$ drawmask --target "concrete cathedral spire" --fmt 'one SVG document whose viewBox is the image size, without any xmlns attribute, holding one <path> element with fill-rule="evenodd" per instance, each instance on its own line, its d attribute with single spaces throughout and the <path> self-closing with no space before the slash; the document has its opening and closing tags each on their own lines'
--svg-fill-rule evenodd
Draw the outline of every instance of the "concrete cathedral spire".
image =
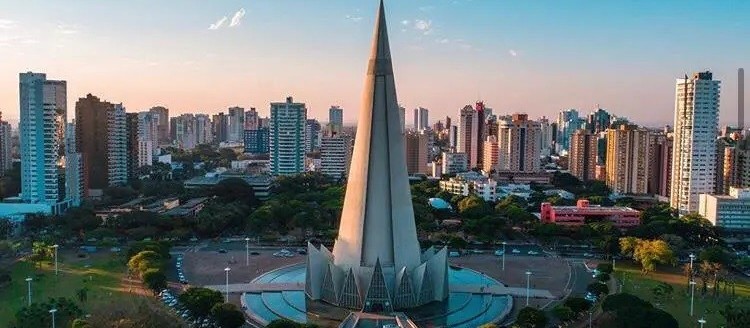
<svg viewBox="0 0 750 328">
<path fill-rule="evenodd" d="M 381 0 L 376 20 L 372 47 L 366 76 L 357 132 L 338 236 L 331 254 L 323 245 L 318 249 L 311 245 L 307 263 L 306 292 L 311 299 L 320 299 L 335 305 L 371 312 L 386 312 L 401 308 L 407 308 L 445 299 L 448 295 L 447 276 L 447 251 L 430 249 L 422 254 L 418 241 L 406 165 L 404 138 L 402 133 L 383 1 Z"/>
</svg>

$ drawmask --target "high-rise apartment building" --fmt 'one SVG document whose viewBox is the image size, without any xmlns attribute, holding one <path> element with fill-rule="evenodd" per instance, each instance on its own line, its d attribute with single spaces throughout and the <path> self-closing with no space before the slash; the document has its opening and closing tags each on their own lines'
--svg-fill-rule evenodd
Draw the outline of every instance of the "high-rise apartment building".
<svg viewBox="0 0 750 328">
<path fill-rule="evenodd" d="M 409 175 L 418 174 L 427 174 L 428 172 L 427 165 L 429 157 L 428 158 L 429 148 L 429 137 L 428 133 L 413 131 L 408 131 L 405 135 L 405 144 L 407 171 Z"/>
<path fill-rule="evenodd" d="M 251 130 L 245 130 L 244 152 L 250 154 L 269 154 L 269 128 L 264 127 Z"/>
<path fill-rule="evenodd" d="M 64 191 L 66 184 L 64 148 L 65 129 L 67 110 L 67 102 L 66 81 L 46 80 L 46 74 L 29 72 L 19 74 L 20 85 L 20 119 L 19 128 L 21 171 L 21 200 L 26 203 L 41 203 L 51 206 L 53 212 L 58 213 L 64 211 L 70 203 Z"/>
<path fill-rule="evenodd" d="M 399 113 L 401 129 L 401 130 L 403 134 L 406 130 L 406 110 L 404 107 L 400 106 L 399 107 Z"/>
<path fill-rule="evenodd" d="M 414 109 L 414 119 L 413 124 L 415 130 L 420 131 L 429 128 L 429 118 L 428 120 L 429 111 L 427 108 L 419 107 Z"/>
<path fill-rule="evenodd" d="M 0 113 L 0 176 L 3 176 L 8 170 L 12 169 L 12 130 L 11 125 L 7 122 L 2 120 L 2 113 Z"/>
<path fill-rule="evenodd" d="M 196 145 L 209 144 L 213 142 L 213 138 L 212 125 L 209 115 L 205 114 L 195 114 L 195 123 Z M 244 131 L 243 133 L 243 140 L 244 138 Z M 245 114 L 250 113 L 249 111 Z"/>
<path fill-rule="evenodd" d="M 556 149 L 558 153 L 569 151 L 570 143 L 570 138 L 575 131 L 583 127 L 583 121 L 579 116 L 578 111 L 574 109 L 562 111 L 558 114 L 557 124 Z"/>
<path fill-rule="evenodd" d="M 228 141 L 235 142 L 242 142 L 244 138 L 244 133 L 245 127 L 244 118 L 245 120 L 244 108 L 238 107 L 232 107 L 228 109 Z"/>
<path fill-rule="evenodd" d="M 499 149 L 498 158 L 498 172 L 538 173 L 541 169 L 541 151 L 539 147 L 541 135 L 541 127 L 539 123 L 529 120 L 527 114 L 513 114 L 511 121 L 500 121 L 498 131 L 498 145 Z"/>
<path fill-rule="evenodd" d="M 716 158 L 716 149 L 715 145 L 718 127 L 720 81 L 714 80 L 711 72 L 705 72 L 696 73 L 691 77 L 686 76 L 676 81 L 676 97 L 675 106 L 673 158 L 672 171 L 670 204 L 682 214 L 698 211 L 698 198 L 700 194 L 709 194 L 714 192 L 716 171 L 714 166 Z"/>
<path fill-rule="evenodd" d="M 612 117 L 606 110 L 601 108 L 597 106 L 596 110 L 589 114 L 587 124 L 587 129 L 591 132 L 595 134 L 606 131 L 610 126 Z"/>
<path fill-rule="evenodd" d="M 127 165 L 127 171 L 128 181 L 132 181 L 138 177 L 138 168 L 140 168 L 140 157 L 141 151 L 139 143 L 139 113 L 126 113 L 126 123 L 125 121 L 126 139 Z M 150 154 L 152 150 L 150 146 L 148 150 Z"/>
<path fill-rule="evenodd" d="M 329 130 L 332 132 L 337 134 L 342 132 L 343 128 L 343 109 L 338 106 L 331 106 L 329 109 Z"/>
<path fill-rule="evenodd" d="M 596 171 L 598 147 L 597 136 L 585 129 L 579 129 L 572 134 L 570 142 L 570 149 L 568 153 L 569 161 L 568 168 L 571 174 L 582 181 L 588 181 L 596 179 Z"/>
<path fill-rule="evenodd" d="M 228 141 L 229 119 L 223 112 L 213 115 L 212 124 L 214 140 L 218 142 L 223 142 Z"/>
<path fill-rule="evenodd" d="M 337 180 L 347 175 L 351 159 L 352 149 L 352 145 L 351 138 L 347 136 L 334 134 L 330 136 L 324 136 L 321 141 L 320 154 L 321 163 L 320 164 L 320 172 L 332 178 Z"/>
<path fill-rule="evenodd" d="M 70 206 L 80 206 L 84 194 L 82 156 L 79 152 L 76 151 L 76 132 L 75 123 L 66 123 L 65 134 L 65 189 L 66 197 L 69 201 Z"/>
<path fill-rule="evenodd" d="M 619 128 L 606 129 L 607 139 L 606 176 L 607 176 L 606 183 L 613 192 L 623 194 L 646 194 L 648 190 L 649 146 L 649 131 L 632 125 L 620 125 Z"/>
<path fill-rule="evenodd" d="M 458 135 L 456 140 L 457 144 L 456 150 L 467 155 L 469 168 L 473 168 L 478 167 L 479 159 L 478 159 L 481 140 L 479 137 L 479 129 L 480 121 L 478 113 L 471 105 L 467 105 L 460 110 L 459 114 L 458 127 L 457 131 Z"/>
<path fill-rule="evenodd" d="M 196 129 L 196 118 L 194 114 L 182 114 L 176 117 L 172 117 L 170 121 L 172 137 L 176 146 L 182 149 L 189 150 L 194 149 L 198 144 Z"/>
<path fill-rule="evenodd" d="M 554 127 L 547 118 L 544 116 L 537 120 L 539 123 L 541 128 L 540 147 L 542 156 L 550 156 L 554 148 L 553 139 L 554 131 L 553 133 Z"/>
<path fill-rule="evenodd" d="M 170 123 L 169 112 L 168 108 L 161 106 L 152 107 L 149 111 L 157 116 L 155 118 L 158 132 L 158 137 L 155 141 L 156 146 L 171 143 L 170 134 Z"/>
<path fill-rule="evenodd" d="M 269 144 L 270 152 L 270 170 L 273 175 L 292 175 L 305 172 L 305 129 L 307 118 L 307 111 L 305 103 L 295 103 L 292 97 L 287 97 L 286 102 L 279 102 L 271 103 L 270 130 Z"/>
<path fill-rule="evenodd" d="M 123 185 L 127 182 L 127 145 L 125 108 L 120 104 L 114 104 L 101 100 L 95 96 L 89 94 L 84 98 L 80 98 L 76 103 L 75 113 L 76 121 L 76 151 L 81 153 L 82 158 L 84 195 L 92 196 L 91 190 L 102 190 L 108 187 Z"/>
<path fill-rule="evenodd" d="M 669 197 L 670 184 L 672 165 L 672 155 L 673 143 L 672 138 L 665 133 L 657 132 L 652 132 L 649 137 L 649 164 L 648 193 L 654 195 L 659 195 L 665 197 Z"/>
<path fill-rule="evenodd" d="M 492 135 L 486 137 L 483 145 L 484 149 L 483 156 L 484 154 L 483 167 L 483 171 L 487 172 L 491 172 L 492 170 L 496 170 L 499 162 L 499 147 L 497 137 Z"/>
<path fill-rule="evenodd" d="M 475 104 L 475 108 L 478 122 L 477 123 L 477 129 L 475 133 L 477 146 L 476 167 L 482 168 L 483 164 L 483 142 L 488 133 L 485 129 L 485 124 L 487 117 L 492 115 L 492 109 L 486 107 L 483 101 L 477 101 Z"/>
<path fill-rule="evenodd" d="M 157 115 L 151 112 L 138 112 L 137 117 L 138 121 L 137 126 L 138 142 L 144 144 L 150 144 L 151 148 L 150 152 L 151 157 L 159 155 L 159 126 L 158 128 L 159 119 Z M 147 161 L 148 159 L 144 152 L 139 152 L 139 162 Z M 147 165 L 151 165 L 150 160 Z"/>
<path fill-rule="evenodd" d="M 256 108 L 252 107 L 247 111 L 245 112 L 244 125 L 244 130 L 253 130 L 258 128 L 259 126 L 259 120 L 260 118 L 256 109 Z"/>
<path fill-rule="evenodd" d="M 319 151 L 320 145 L 322 135 L 321 126 L 319 122 L 315 119 L 307 119 L 305 126 L 305 151 L 310 152 Z"/>
</svg>

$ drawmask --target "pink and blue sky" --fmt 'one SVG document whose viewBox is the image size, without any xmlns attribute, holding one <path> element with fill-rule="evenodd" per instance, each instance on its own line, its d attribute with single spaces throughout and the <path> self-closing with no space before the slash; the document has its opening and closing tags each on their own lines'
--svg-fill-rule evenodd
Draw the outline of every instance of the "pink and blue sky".
<svg viewBox="0 0 750 328">
<path fill-rule="evenodd" d="M 76 99 L 90 93 L 114 102 L 123 102 L 129 111 L 140 111 L 155 105 L 167 105 L 173 114 L 188 112 L 214 113 L 232 106 L 255 107 L 265 114 L 271 101 L 282 101 L 288 94 L 308 104 L 311 116 L 327 121 L 327 108 L 334 103 L 345 108 L 345 122 L 356 120 L 377 0 L 248 0 L 244 1 L 172 0 L 151 1 L 141 0 L 72 0 L 0 1 L 0 108 L 5 119 L 18 120 L 18 72 L 46 72 L 49 79 L 67 79 L 70 115 Z M 643 124 L 671 123 L 673 114 L 674 79 L 690 72 L 709 69 L 722 81 L 722 122 L 734 122 L 737 104 L 736 70 L 740 67 L 750 68 L 750 1 L 734 0 L 692 1 L 615 1 L 390 0 L 386 4 L 400 102 L 407 108 L 429 107 L 431 121 L 456 113 L 460 107 L 481 98 L 497 113 L 525 112 L 533 116 L 554 116 L 561 109 L 578 108 L 588 113 L 596 104 Z"/>
</svg>

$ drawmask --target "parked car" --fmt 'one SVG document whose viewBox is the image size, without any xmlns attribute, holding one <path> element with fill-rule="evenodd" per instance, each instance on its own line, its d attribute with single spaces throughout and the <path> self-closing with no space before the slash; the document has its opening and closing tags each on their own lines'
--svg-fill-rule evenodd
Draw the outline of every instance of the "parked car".
<svg viewBox="0 0 750 328">
<path fill-rule="evenodd" d="M 520 250 L 516 249 L 512 249 L 512 253 L 514 254 L 518 254 L 521 253 Z"/>
<path fill-rule="evenodd" d="M 219 249 L 218 252 L 218 253 L 222 253 L 223 255 L 223 253 L 227 253 L 227 250 L 222 248 L 223 249 Z"/>
<path fill-rule="evenodd" d="M 450 251 L 449 253 L 449 257 L 460 257 L 460 253 L 456 251 Z"/>
</svg>

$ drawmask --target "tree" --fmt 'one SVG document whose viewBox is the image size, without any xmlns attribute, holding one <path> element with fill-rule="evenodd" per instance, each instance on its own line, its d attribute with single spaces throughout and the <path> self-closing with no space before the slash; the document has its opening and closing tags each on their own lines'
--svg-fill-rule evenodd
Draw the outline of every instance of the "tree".
<svg viewBox="0 0 750 328">
<path fill-rule="evenodd" d="M 663 264 L 674 263 L 675 257 L 673 252 L 665 241 L 661 240 L 645 240 L 632 237 L 620 238 L 620 246 L 622 253 L 630 256 L 635 260 L 641 263 L 643 272 L 648 273 L 655 270 L 656 264 Z"/>
<path fill-rule="evenodd" d="M 158 270 L 162 268 L 164 263 L 162 257 L 154 251 L 147 250 L 139 253 L 134 256 L 129 260 L 127 265 L 130 271 L 138 276 L 143 278 L 145 272 L 149 270 L 154 269 Z"/>
<path fill-rule="evenodd" d="M 563 305 L 559 305 L 552 309 L 552 311 L 553 315 L 559 320 L 563 322 L 568 321 L 574 318 L 575 317 L 575 313 L 568 307 Z"/>
<path fill-rule="evenodd" d="M 30 328 L 47 327 L 51 326 L 51 315 L 48 311 L 53 308 L 57 309 L 56 316 L 56 324 L 62 327 L 67 327 L 76 318 L 82 315 L 82 311 L 73 301 L 66 298 L 59 298 L 57 299 L 49 299 L 48 301 L 40 303 L 34 303 L 29 306 L 21 308 L 15 315 L 16 320 L 15 325 L 16 328 Z"/>
<path fill-rule="evenodd" d="M 654 308 L 652 304 L 636 296 L 624 292 L 619 294 L 611 295 L 606 298 L 602 304 L 602 310 L 614 316 L 615 327 L 630 328 L 653 327 L 662 327 L 675 328 L 679 327 L 678 323 L 674 317 L 660 309 Z"/>
<path fill-rule="evenodd" d="M 596 277 L 598 281 L 605 283 L 611 279 L 610 274 L 606 273 L 601 273 Z"/>
<path fill-rule="evenodd" d="M 179 301 L 194 315 L 198 317 L 205 317 L 210 314 L 210 313 L 214 305 L 224 302 L 224 298 L 220 292 L 205 288 L 197 287 L 191 287 L 184 293 L 179 296 Z"/>
<path fill-rule="evenodd" d="M 0 240 L 0 258 L 8 256 L 14 256 L 16 252 L 15 248 L 13 244 L 10 240 Z"/>
<path fill-rule="evenodd" d="M 486 203 L 483 199 L 476 195 L 473 194 L 461 200 L 458 204 L 458 209 L 461 216 L 467 219 L 478 219 L 486 215 L 490 214 L 490 210 Z"/>
<path fill-rule="evenodd" d="M 258 205 L 259 201 L 257 199 L 251 186 L 244 180 L 240 178 L 229 178 L 221 181 L 213 188 L 213 193 L 221 203 L 226 203 L 241 202 L 252 208 Z"/>
<path fill-rule="evenodd" d="M 724 317 L 727 323 L 727 327 L 750 327 L 750 299 L 746 298 L 740 298 L 726 304 L 722 310 L 720 310 L 721 315 Z"/>
<path fill-rule="evenodd" d="M 155 294 L 167 287 L 167 279 L 162 269 L 148 269 L 143 273 L 142 277 L 143 281 L 150 290 Z"/>
<path fill-rule="evenodd" d="M 0 239 L 4 239 L 8 237 L 12 232 L 13 230 L 13 225 L 11 221 L 6 218 L 0 218 Z"/>
<path fill-rule="evenodd" d="M 544 328 L 548 322 L 548 319 L 543 311 L 530 307 L 525 307 L 519 311 L 516 322 L 514 327 L 525 328 Z"/>
<path fill-rule="evenodd" d="M 51 250 L 49 245 L 45 242 L 37 241 L 39 242 L 33 242 L 32 247 L 31 261 L 36 262 L 39 267 L 41 267 L 41 263 L 42 261 L 50 259 L 52 255 Z"/>
<path fill-rule="evenodd" d="M 606 295 L 609 293 L 609 289 L 607 285 L 603 283 L 597 282 L 592 282 L 594 283 L 590 283 L 587 287 L 586 290 L 591 293 L 598 296 Z"/>
<path fill-rule="evenodd" d="M 565 300 L 564 305 L 565 306 L 571 309 L 574 313 L 578 314 L 583 312 L 589 310 L 591 306 L 591 303 L 585 299 L 580 297 L 571 297 Z"/>
<path fill-rule="evenodd" d="M 670 284 L 662 282 L 658 282 L 657 285 L 652 288 L 652 293 L 657 301 L 663 302 L 671 298 L 674 288 Z"/>
<path fill-rule="evenodd" d="M 602 273 L 611 274 L 613 270 L 612 265 L 611 263 L 599 263 L 597 266 L 596 270 Z"/>
<path fill-rule="evenodd" d="M 86 303 L 88 298 L 88 288 L 86 287 L 79 289 L 76 292 L 76 296 L 80 303 Z"/>
<path fill-rule="evenodd" d="M 271 322 L 267 325 L 266 324 L 266 328 L 301 328 L 302 325 L 299 324 L 293 321 L 285 319 L 278 319 Z"/>
<path fill-rule="evenodd" d="M 711 263 L 727 264 L 731 262 L 730 256 L 722 247 L 718 246 L 712 246 L 705 248 L 699 253 L 698 258 L 701 261 L 705 261 Z"/>
<path fill-rule="evenodd" d="M 236 305 L 229 303 L 221 303 L 213 306 L 210 313 L 212 317 L 221 328 L 237 328 L 243 326 L 245 322 L 245 318 L 243 312 L 238 309 Z"/>
</svg>

